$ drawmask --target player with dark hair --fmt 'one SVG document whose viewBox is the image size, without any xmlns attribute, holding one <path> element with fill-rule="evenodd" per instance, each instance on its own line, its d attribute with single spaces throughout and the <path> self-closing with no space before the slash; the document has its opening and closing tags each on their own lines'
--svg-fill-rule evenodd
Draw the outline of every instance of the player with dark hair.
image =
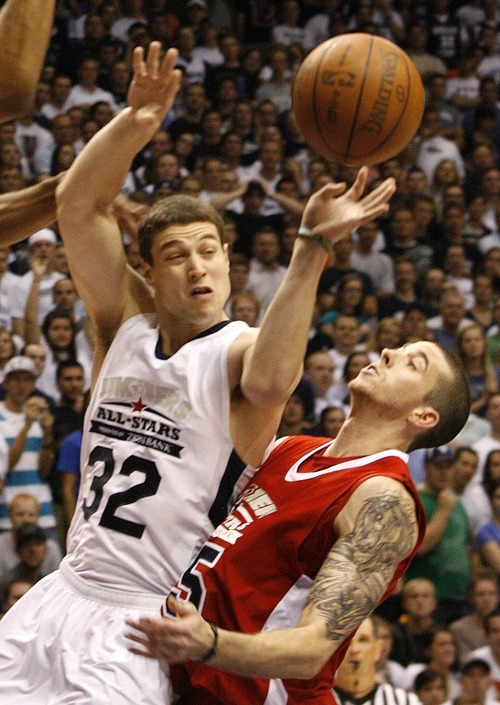
<svg viewBox="0 0 500 705">
<path fill-rule="evenodd" d="M 167 599 L 167 607 L 178 619 L 147 618 L 128 622 L 140 632 L 130 632 L 135 651 L 173 663 L 189 661 L 176 680 L 182 703 L 224 705 L 276 702 L 298 703 L 335 703 L 330 689 L 338 667 L 357 627 L 393 590 L 425 536 L 425 513 L 407 467 L 407 450 L 451 440 L 469 417 L 470 391 L 464 372 L 454 357 L 435 343 L 420 341 L 395 350 L 384 349 L 378 362 L 367 365 L 349 385 L 352 411 L 334 440 L 298 436 L 280 440 L 239 498 L 227 519 L 217 528 L 173 591 L 174 596 Z M 453 389 L 453 418 L 447 411 Z M 240 676 L 259 677 L 251 683 Z"/>
<path fill-rule="evenodd" d="M 351 188 L 333 183 L 313 195 L 304 209 L 298 240 L 285 278 L 258 331 L 239 321 L 229 322 L 223 308 L 230 293 L 228 248 L 223 242 L 223 224 L 214 210 L 189 196 L 175 195 L 158 202 L 140 224 L 138 236 L 145 266 L 145 280 L 127 265 L 120 231 L 110 208 L 136 155 L 157 132 L 175 97 L 180 81 L 176 50 L 170 49 L 160 61 L 161 44 L 152 42 L 146 62 L 141 47 L 134 50 L 134 77 L 129 92 L 129 105 L 92 138 L 69 169 L 58 192 L 58 219 L 75 285 L 96 328 L 92 397 L 85 419 L 82 448 L 82 478 L 78 502 L 68 534 L 68 552 L 55 575 L 35 586 L 18 610 L 14 607 L 0 624 L 0 700 L 8 698 L 10 705 L 45 705 L 61 699 L 79 705 L 92 701 L 93 705 L 165 705 L 171 696 L 168 674 L 162 665 L 129 653 L 124 635 L 125 616 L 158 611 L 166 585 L 172 587 L 200 545 L 227 513 L 227 504 L 246 465 L 253 469 L 261 463 L 277 429 L 285 402 L 300 378 L 318 282 L 333 244 L 360 224 L 386 213 L 396 184 L 390 178 L 363 198 L 368 169 L 362 169 Z"/>
</svg>

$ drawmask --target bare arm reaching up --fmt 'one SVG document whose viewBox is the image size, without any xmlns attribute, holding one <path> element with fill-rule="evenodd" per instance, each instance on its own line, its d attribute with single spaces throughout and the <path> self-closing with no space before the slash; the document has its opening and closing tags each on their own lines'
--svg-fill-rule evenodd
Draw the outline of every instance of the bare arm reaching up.
<svg viewBox="0 0 500 705">
<path fill-rule="evenodd" d="M 30 111 L 34 100 L 36 87 L 39 80 L 53 25 L 55 0 L 7 0 L 0 12 L 0 45 L 3 49 L 0 64 L 0 123 L 20 117 Z"/>
<path fill-rule="evenodd" d="M 70 267 L 77 287 L 90 315 L 97 327 L 98 346 L 103 353 L 124 320 L 146 308 L 148 297 L 137 277 L 128 271 L 118 226 L 112 211 L 112 204 L 120 189 L 135 154 L 146 145 L 158 129 L 165 114 L 173 102 L 179 86 L 180 74 L 174 67 L 178 52 L 171 48 L 160 61 L 161 45 L 157 42 L 152 42 L 146 62 L 141 48 L 136 48 L 134 55 L 134 76 L 128 95 L 129 105 L 96 135 L 76 159 L 57 192 L 58 218 L 63 239 L 66 245 Z"/>
</svg>

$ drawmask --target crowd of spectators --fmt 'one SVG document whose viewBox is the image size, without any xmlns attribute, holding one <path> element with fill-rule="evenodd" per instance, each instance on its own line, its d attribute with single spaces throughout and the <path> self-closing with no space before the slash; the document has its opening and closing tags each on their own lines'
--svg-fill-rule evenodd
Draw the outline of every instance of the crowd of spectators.
<svg viewBox="0 0 500 705">
<path fill-rule="evenodd" d="M 402 667 L 398 684 L 410 689 L 426 663 L 442 676 L 441 692 L 452 700 L 460 696 L 462 685 L 452 678 L 454 665 L 465 663 L 474 649 L 488 649 L 488 675 L 500 685 L 500 646 L 494 619 L 483 619 L 497 608 L 500 546 L 500 5 L 494 0 L 264 0 L 120 0 L 61 0 L 32 112 L 0 126 L 0 194 L 18 190 L 66 170 L 93 135 L 125 107 L 134 47 L 155 41 L 178 48 L 183 80 L 179 95 L 157 134 L 133 162 L 116 206 L 128 262 L 139 274 L 145 270 L 135 239 L 136 216 L 158 200 L 181 192 L 211 203 L 223 215 L 230 258 L 231 295 L 226 310 L 229 317 L 258 326 L 287 269 L 303 205 L 310 194 L 333 180 L 352 183 L 357 170 L 327 161 L 307 147 L 293 117 L 291 91 L 294 75 L 307 52 L 327 38 L 346 32 L 377 33 L 401 45 L 412 58 L 424 82 L 427 103 L 419 130 L 404 152 L 370 169 L 368 189 L 393 175 L 398 187 L 386 217 L 365 225 L 337 245 L 319 284 L 302 380 L 286 405 L 279 434 L 307 433 L 334 436 L 349 413 L 349 381 L 385 349 L 425 338 L 457 352 L 468 374 L 473 401 L 469 423 L 448 448 L 410 453 L 410 469 L 419 487 L 430 524 L 403 590 L 382 610 L 392 625 L 393 659 Z M 73 283 L 56 222 L 13 248 L 0 248 L 0 524 L 2 547 L 0 582 L 4 610 L 37 579 L 53 569 L 75 506 L 85 393 L 89 390 L 93 329 Z M 478 585 L 494 594 L 487 610 L 479 606 Z M 452 658 L 439 652 L 439 635 L 452 643 Z M 425 594 L 419 604 L 411 589 Z M 471 628 L 457 628 L 465 618 Z"/>
</svg>

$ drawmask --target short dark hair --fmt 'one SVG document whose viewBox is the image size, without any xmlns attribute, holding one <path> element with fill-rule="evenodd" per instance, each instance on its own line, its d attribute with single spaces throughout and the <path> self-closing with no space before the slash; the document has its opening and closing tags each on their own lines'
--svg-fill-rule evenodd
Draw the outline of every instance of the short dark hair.
<svg viewBox="0 0 500 705">
<path fill-rule="evenodd" d="M 185 225 L 197 222 L 209 222 L 216 226 L 221 243 L 224 243 L 224 226 L 222 218 L 212 206 L 191 196 L 180 194 L 176 194 L 159 201 L 143 216 L 139 224 L 138 237 L 141 255 L 148 264 L 152 264 L 152 248 L 155 237 L 158 233 L 173 225 Z"/>
<path fill-rule="evenodd" d="M 63 373 L 67 368 L 78 367 L 83 371 L 83 365 L 79 361 L 75 359 L 70 358 L 60 362 L 57 366 L 56 371 L 56 380 L 60 379 Z"/>
<path fill-rule="evenodd" d="M 434 408 L 439 414 L 439 420 L 436 426 L 418 436 L 409 447 L 408 451 L 423 448 L 437 447 L 449 443 L 458 434 L 465 424 L 470 413 L 471 403 L 471 393 L 467 375 L 461 362 L 455 354 L 443 348 L 438 346 L 446 360 L 449 374 L 443 374 L 439 376 L 433 389 L 426 395 L 424 402 Z"/>
<path fill-rule="evenodd" d="M 500 455 L 500 449 L 497 448 L 490 451 L 487 456 L 485 462 L 483 472 L 482 483 L 481 483 L 485 491 L 488 496 L 492 496 L 492 493 L 496 485 L 497 481 L 493 476 L 492 469 L 492 463 L 494 455 Z"/>
<path fill-rule="evenodd" d="M 414 681 L 413 688 L 414 692 L 418 694 L 419 691 L 430 683 L 436 680 L 440 680 L 442 684 L 444 689 L 446 690 L 446 684 L 443 675 L 439 672 L 430 668 L 426 668 L 417 674 Z"/>
</svg>

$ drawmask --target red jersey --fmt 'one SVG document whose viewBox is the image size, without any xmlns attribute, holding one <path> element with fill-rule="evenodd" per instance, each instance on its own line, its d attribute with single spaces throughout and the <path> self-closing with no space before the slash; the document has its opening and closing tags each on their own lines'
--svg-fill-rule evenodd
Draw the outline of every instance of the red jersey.
<svg viewBox="0 0 500 705">
<path fill-rule="evenodd" d="M 285 440 L 273 450 L 241 495 L 229 515 L 212 534 L 189 569 L 178 582 L 173 592 L 181 599 L 192 601 L 207 620 L 225 629 L 247 633 L 288 628 L 296 626 L 314 580 L 337 538 L 334 531 L 334 521 L 356 488 L 371 476 L 386 476 L 400 481 L 414 498 L 419 534 L 417 545 L 410 555 L 400 563 L 383 598 L 389 596 L 425 535 L 425 514 L 406 464 L 407 454 L 394 450 L 369 456 L 338 459 L 322 455 L 331 439 L 295 435 Z M 175 691 L 182 694 L 181 705 L 275 705 L 279 703 L 324 705 L 336 703 L 331 691 L 335 673 L 351 640 L 351 634 L 317 676 L 309 681 L 250 679 L 228 674 L 204 664 L 190 663 L 172 669 Z"/>
</svg>

